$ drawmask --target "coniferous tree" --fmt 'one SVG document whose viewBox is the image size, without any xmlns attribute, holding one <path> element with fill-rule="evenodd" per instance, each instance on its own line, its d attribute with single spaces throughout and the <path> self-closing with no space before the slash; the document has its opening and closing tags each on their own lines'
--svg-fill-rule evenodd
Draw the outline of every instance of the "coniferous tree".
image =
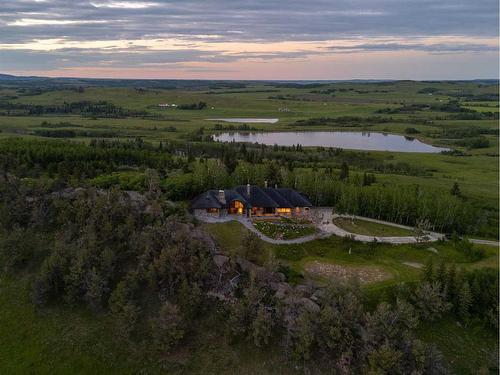
<svg viewBox="0 0 500 375">
<path fill-rule="evenodd" d="M 425 265 L 424 266 L 422 274 L 422 277 L 424 281 L 430 282 L 434 281 L 435 276 L 434 263 L 432 258 L 429 258 Z"/>
<path fill-rule="evenodd" d="M 265 306 L 261 304 L 258 308 L 256 317 L 252 324 L 252 334 L 254 343 L 257 347 L 261 347 L 267 345 L 271 336 L 274 323 L 271 313 L 267 311 Z"/>
<path fill-rule="evenodd" d="M 454 183 L 450 191 L 450 194 L 454 196 L 461 196 L 461 191 L 458 182 L 454 182 Z"/>
<path fill-rule="evenodd" d="M 468 282 L 464 282 L 459 292 L 458 299 L 458 313 L 461 319 L 466 322 L 470 317 L 470 310 L 472 303 L 472 296 L 469 284 Z"/>
<path fill-rule="evenodd" d="M 339 174 L 339 179 L 344 181 L 344 180 L 348 179 L 349 175 L 349 165 L 344 161 L 341 166 L 340 175 Z"/>
<path fill-rule="evenodd" d="M 436 272 L 436 281 L 440 283 L 442 288 L 445 289 L 446 287 L 446 278 L 447 270 L 446 265 L 444 261 L 441 261 L 438 266 Z"/>
</svg>

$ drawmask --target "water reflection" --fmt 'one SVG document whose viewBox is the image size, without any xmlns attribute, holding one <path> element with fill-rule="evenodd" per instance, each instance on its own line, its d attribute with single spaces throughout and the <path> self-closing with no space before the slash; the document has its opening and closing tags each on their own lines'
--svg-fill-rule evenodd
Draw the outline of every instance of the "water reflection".
<svg viewBox="0 0 500 375">
<path fill-rule="evenodd" d="M 215 140 L 225 142 L 240 142 L 257 143 L 269 145 L 291 146 L 299 144 L 306 147 L 330 147 L 361 150 L 380 151 L 410 152 L 427 153 L 438 153 L 447 149 L 426 144 L 412 137 L 376 132 L 331 132 L 320 131 L 316 132 L 227 132 L 213 136 Z"/>
</svg>

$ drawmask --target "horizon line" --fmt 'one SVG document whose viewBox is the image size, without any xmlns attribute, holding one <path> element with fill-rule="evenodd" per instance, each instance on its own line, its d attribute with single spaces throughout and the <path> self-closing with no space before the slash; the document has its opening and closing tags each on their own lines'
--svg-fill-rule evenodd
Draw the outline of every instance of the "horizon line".
<svg viewBox="0 0 500 375">
<path fill-rule="evenodd" d="M 402 81 L 425 82 L 449 82 L 484 81 L 500 81 L 500 78 L 468 78 L 446 79 L 422 79 L 400 78 L 357 78 L 335 79 L 259 79 L 211 78 L 133 78 L 101 77 L 82 77 L 74 76 L 70 77 L 60 76 L 19 75 L 6 73 L 0 73 L 0 82 L 2 76 L 12 77 L 14 79 L 22 79 L 24 78 L 39 79 L 86 80 L 105 80 L 116 81 L 120 80 L 139 81 L 230 81 L 263 82 L 351 82 L 355 81 L 374 82 L 398 82 Z"/>
</svg>

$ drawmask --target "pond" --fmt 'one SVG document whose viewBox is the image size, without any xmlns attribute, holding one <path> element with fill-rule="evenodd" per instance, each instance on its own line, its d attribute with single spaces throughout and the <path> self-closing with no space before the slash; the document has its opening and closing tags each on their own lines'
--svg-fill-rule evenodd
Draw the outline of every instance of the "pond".
<svg viewBox="0 0 500 375">
<path fill-rule="evenodd" d="M 375 132 L 312 131 L 314 132 L 239 132 L 223 133 L 214 135 L 214 140 L 225 142 L 239 142 L 258 143 L 268 145 L 290 146 L 299 144 L 306 147 L 328 147 L 361 150 L 378 151 L 408 152 L 425 153 L 438 153 L 450 149 L 431 146 L 411 137 Z"/>
<path fill-rule="evenodd" d="M 273 124 L 278 122 L 280 120 L 277 118 L 216 118 L 212 119 L 207 119 L 207 121 L 217 121 L 235 123 L 268 123 Z"/>
</svg>

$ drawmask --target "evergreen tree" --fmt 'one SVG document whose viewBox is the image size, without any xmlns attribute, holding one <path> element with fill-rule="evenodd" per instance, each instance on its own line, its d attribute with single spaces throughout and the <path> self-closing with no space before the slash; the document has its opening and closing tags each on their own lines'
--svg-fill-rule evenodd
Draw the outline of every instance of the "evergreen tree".
<svg viewBox="0 0 500 375">
<path fill-rule="evenodd" d="M 459 292 L 458 301 L 459 305 L 458 306 L 458 312 L 459 316 L 463 321 L 467 321 L 470 317 L 470 310 L 472 303 L 472 295 L 469 284 L 468 282 L 464 282 Z"/>
<path fill-rule="evenodd" d="M 450 194 L 454 196 L 461 196 L 461 191 L 458 182 L 454 182 L 454 183 L 450 191 Z"/>
<path fill-rule="evenodd" d="M 430 282 L 434 281 L 435 273 L 434 267 L 434 263 L 432 258 L 429 258 L 425 265 L 423 269 L 422 277 L 424 281 Z"/>
<path fill-rule="evenodd" d="M 183 321 L 182 317 L 177 306 L 166 302 L 160 309 L 157 317 L 151 320 L 151 331 L 153 339 L 156 342 L 157 348 L 163 351 L 168 351 L 184 336 Z"/>
<path fill-rule="evenodd" d="M 270 312 L 267 311 L 265 306 L 261 304 L 258 309 L 256 317 L 252 324 L 252 333 L 254 342 L 257 347 L 261 347 L 267 345 L 271 336 L 273 324 L 273 320 Z"/>
<path fill-rule="evenodd" d="M 340 180 L 344 180 L 348 179 L 349 175 L 349 167 L 347 163 L 347 162 L 344 161 L 341 166 L 341 168 L 339 178 Z"/>
<path fill-rule="evenodd" d="M 456 280 L 456 267 L 454 263 L 448 267 L 446 277 L 447 292 L 448 296 L 448 300 L 453 302 L 456 299 L 458 286 L 457 287 Z"/>
<path fill-rule="evenodd" d="M 366 172 L 364 172 L 363 177 L 362 186 L 369 186 L 370 184 L 368 176 Z"/>
<path fill-rule="evenodd" d="M 436 271 L 436 281 L 440 283 L 443 289 L 447 288 L 446 287 L 446 273 L 447 275 L 446 265 L 444 261 L 441 261 Z"/>
</svg>

